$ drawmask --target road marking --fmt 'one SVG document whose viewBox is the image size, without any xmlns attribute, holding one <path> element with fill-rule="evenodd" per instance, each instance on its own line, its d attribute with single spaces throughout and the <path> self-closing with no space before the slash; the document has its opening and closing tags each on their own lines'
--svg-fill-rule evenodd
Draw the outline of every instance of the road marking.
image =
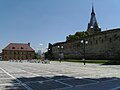
<svg viewBox="0 0 120 90">
<path fill-rule="evenodd" d="M 4 84 L 0 84 L 0 86 L 12 85 L 12 86 L 14 85 L 10 83 L 6 83 Z M 17 84 L 19 83 L 14 83 L 15 85 L 20 86 L 22 85 Z"/>
<path fill-rule="evenodd" d="M 1 70 L 8 75 L 14 79 L 20 84 L 25 87 L 25 88 L 29 90 L 34 90 L 28 86 L 27 85 L 23 83 L 19 80 L 13 76 L 8 72 L 2 68 L 0 67 Z"/>
</svg>

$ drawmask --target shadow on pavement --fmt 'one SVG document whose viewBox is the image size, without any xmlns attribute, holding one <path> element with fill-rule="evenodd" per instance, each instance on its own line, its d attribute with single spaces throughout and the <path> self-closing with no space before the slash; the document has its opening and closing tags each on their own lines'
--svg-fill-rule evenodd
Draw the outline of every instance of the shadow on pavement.
<svg viewBox="0 0 120 90">
<path fill-rule="evenodd" d="M 115 79 L 119 79 L 114 77 L 108 78 L 78 78 L 66 76 L 57 76 L 47 77 L 41 76 L 37 76 L 35 77 L 25 77 L 17 78 L 17 79 L 10 82 L 9 83 L 13 84 L 11 85 L 7 85 L 3 88 L 5 88 L 5 90 L 55 90 L 60 89 L 58 90 L 67 89 L 74 90 L 74 89 L 69 89 L 72 88 L 79 86 L 83 86 L 96 83 L 104 82 Z M 17 83 L 17 81 L 21 82 L 22 83 Z M 75 90 L 78 90 L 76 88 Z M 99 90 L 98 88 L 97 90 Z"/>
</svg>

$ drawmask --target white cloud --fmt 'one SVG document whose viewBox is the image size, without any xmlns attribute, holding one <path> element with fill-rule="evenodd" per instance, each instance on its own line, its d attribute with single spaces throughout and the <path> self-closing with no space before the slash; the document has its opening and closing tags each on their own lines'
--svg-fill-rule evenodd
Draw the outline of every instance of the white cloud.
<svg viewBox="0 0 120 90">
<path fill-rule="evenodd" d="M 42 46 L 44 44 L 40 43 L 39 45 Z"/>
</svg>

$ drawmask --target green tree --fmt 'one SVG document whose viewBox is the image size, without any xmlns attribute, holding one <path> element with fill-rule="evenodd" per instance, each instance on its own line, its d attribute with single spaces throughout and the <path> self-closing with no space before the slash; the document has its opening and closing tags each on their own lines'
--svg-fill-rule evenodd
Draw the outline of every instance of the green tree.
<svg viewBox="0 0 120 90">
<path fill-rule="evenodd" d="M 88 33 L 83 31 L 84 32 L 77 32 L 73 35 L 70 35 L 66 37 L 67 42 L 68 41 L 71 40 L 75 40 L 80 38 L 88 36 Z"/>
<path fill-rule="evenodd" d="M 41 59 L 41 56 L 36 53 L 35 54 L 35 59 Z"/>
</svg>

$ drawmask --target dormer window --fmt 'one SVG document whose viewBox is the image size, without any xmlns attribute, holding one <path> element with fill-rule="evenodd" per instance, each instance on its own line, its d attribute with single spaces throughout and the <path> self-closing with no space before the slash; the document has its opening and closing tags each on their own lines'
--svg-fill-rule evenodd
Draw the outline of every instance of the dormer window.
<svg viewBox="0 0 120 90">
<path fill-rule="evenodd" d="M 23 47 L 20 48 L 23 49 Z"/>
<path fill-rule="evenodd" d="M 12 49 L 15 49 L 15 47 L 12 47 Z"/>
</svg>

